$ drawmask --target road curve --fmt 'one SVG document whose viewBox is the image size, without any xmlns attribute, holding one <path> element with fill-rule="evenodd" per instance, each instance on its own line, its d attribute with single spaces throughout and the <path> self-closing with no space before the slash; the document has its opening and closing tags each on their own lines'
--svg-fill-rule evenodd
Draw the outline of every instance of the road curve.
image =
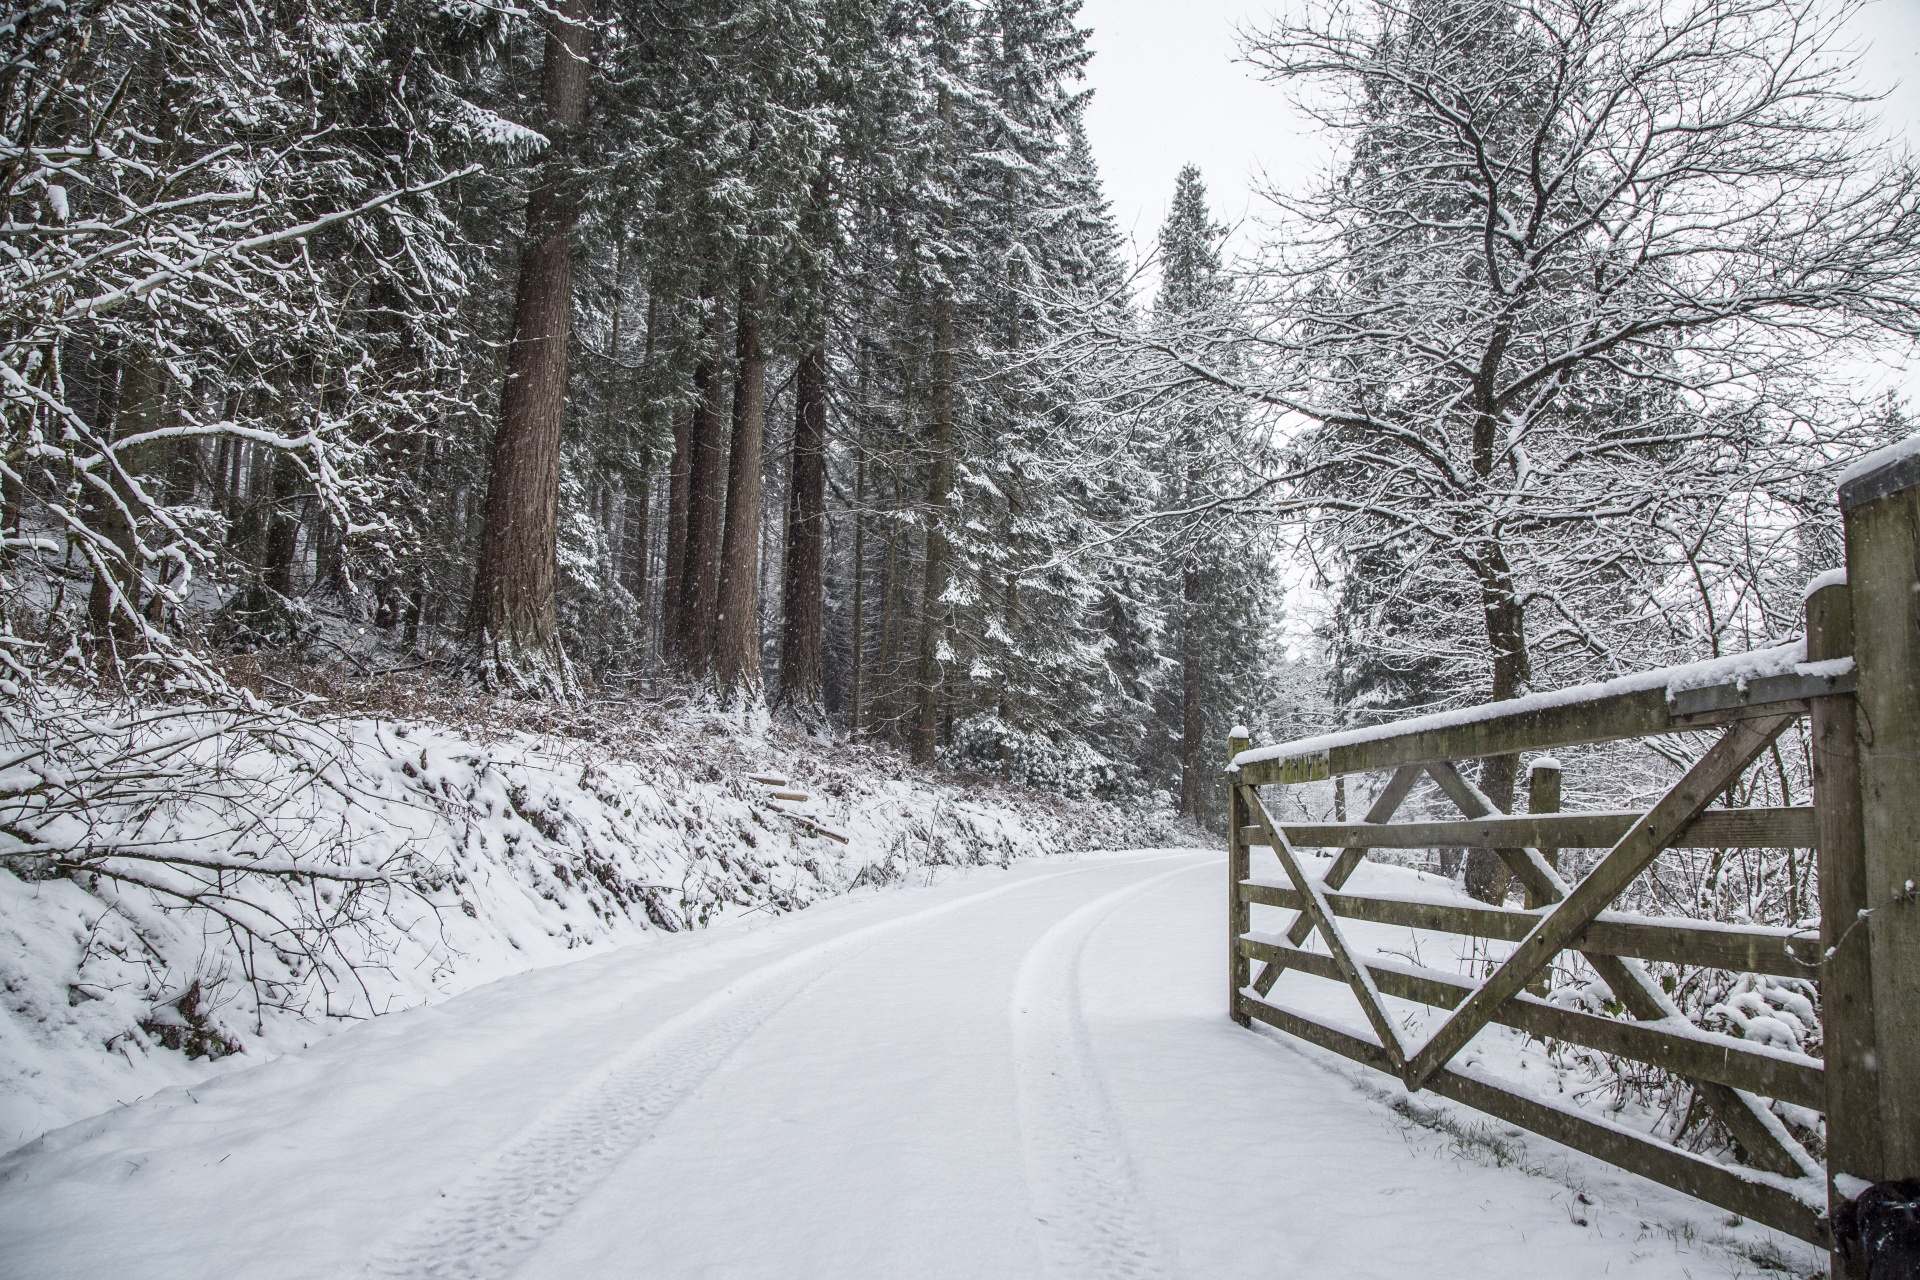
<svg viewBox="0 0 1920 1280">
<path fill-rule="evenodd" d="M 0 1276 L 25 1277 L 674 1277 L 989 1277 L 1734 1275 L 1740 1261 L 1687 1236 L 1703 1209 L 1574 1157 L 1552 1157 L 1586 1191 L 1476 1159 L 1447 1138 L 1404 1122 L 1345 1068 L 1280 1038 L 1233 1027 L 1222 1014 L 1221 856 L 1177 849 L 1054 860 L 955 875 L 932 887 L 867 893 L 782 919 L 656 940 L 490 985 L 432 1007 L 393 1016 L 191 1090 L 174 1090 L 58 1132 L 0 1161 Z"/>
</svg>

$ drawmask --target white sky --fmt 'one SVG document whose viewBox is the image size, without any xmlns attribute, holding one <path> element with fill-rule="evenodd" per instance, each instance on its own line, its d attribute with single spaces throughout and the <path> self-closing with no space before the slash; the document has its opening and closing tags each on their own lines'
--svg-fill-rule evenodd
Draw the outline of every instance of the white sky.
<svg viewBox="0 0 1920 1280">
<path fill-rule="evenodd" d="M 1283 88 L 1256 80 L 1247 66 L 1236 62 L 1235 26 L 1260 23 L 1277 5 L 1245 0 L 1085 0 L 1080 20 L 1093 30 L 1088 82 L 1095 92 L 1087 117 L 1089 133 L 1121 231 L 1145 251 L 1152 246 L 1180 167 L 1189 161 L 1201 166 L 1217 219 L 1232 223 L 1260 210 L 1253 191 L 1262 173 L 1283 187 L 1309 180 L 1328 150 L 1290 108 Z M 1920 146 L 1920 0 L 1870 0 L 1855 24 L 1866 86 L 1878 89 L 1901 85 L 1882 107 L 1885 123 Z"/>
</svg>

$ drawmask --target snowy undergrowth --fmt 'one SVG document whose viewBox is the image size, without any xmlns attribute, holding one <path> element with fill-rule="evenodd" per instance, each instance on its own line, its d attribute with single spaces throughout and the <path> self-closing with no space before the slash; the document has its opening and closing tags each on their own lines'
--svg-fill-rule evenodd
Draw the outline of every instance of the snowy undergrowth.
<svg viewBox="0 0 1920 1280">
<path fill-rule="evenodd" d="M 599 709 L 597 742 L 564 733 L 515 731 L 500 719 L 342 718 L 323 723 L 281 716 L 263 733 L 184 733 L 176 716 L 168 750 L 143 754 L 136 784 L 103 791 L 40 830 L 43 846 L 70 848 L 62 867 L 28 851 L 12 822 L 0 840 L 0 1018 L 0 1148 L 153 1091 L 294 1049 L 339 1027 L 659 930 L 685 930 L 754 912 L 784 912 L 861 886 L 893 883 L 930 867 L 1004 864 L 1029 856 L 1164 840 L 1167 816 L 906 770 L 887 753 L 816 741 L 778 727 L 744 733 L 725 717 L 628 705 L 624 724 Z M 806 801 L 778 800 L 753 774 L 782 779 Z M 40 763 L 42 774 L 70 781 L 75 761 Z M 231 869 L 250 864 L 277 869 L 271 876 Z"/>
</svg>

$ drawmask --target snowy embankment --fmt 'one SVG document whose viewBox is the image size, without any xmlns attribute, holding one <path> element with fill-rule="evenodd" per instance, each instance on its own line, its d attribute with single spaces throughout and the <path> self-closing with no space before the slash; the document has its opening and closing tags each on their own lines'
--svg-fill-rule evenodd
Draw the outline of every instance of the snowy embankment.
<svg viewBox="0 0 1920 1280">
<path fill-rule="evenodd" d="M 789 911 L 864 884 L 889 884 L 928 866 L 1005 865 L 1021 857 L 1141 841 L 1166 817 L 909 772 L 883 752 L 823 744 L 777 729 L 747 738 L 697 714 L 670 724 L 638 712 L 613 743 L 413 720 L 272 721 L 269 736 L 183 731 L 176 716 L 139 751 L 122 751 L 121 777 L 48 825 L 68 847 L 89 852 L 101 874 L 58 875 L 14 845 L 0 878 L 0 1148 L 169 1085 L 188 1083 L 297 1048 L 347 1025 L 652 933 L 684 931 L 748 913 Z M 788 800 L 751 775 L 785 780 Z"/>
</svg>

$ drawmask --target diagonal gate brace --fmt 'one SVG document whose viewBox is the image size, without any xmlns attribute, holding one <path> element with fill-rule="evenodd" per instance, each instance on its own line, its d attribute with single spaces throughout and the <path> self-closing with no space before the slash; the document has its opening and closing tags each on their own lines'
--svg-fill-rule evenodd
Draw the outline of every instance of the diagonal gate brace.
<svg viewBox="0 0 1920 1280">
<path fill-rule="evenodd" d="M 1370 972 L 1356 961 L 1335 919 L 1321 883 L 1307 874 L 1294 849 L 1270 819 L 1254 787 L 1244 785 L 1239 789 L 1251 815 L 1256 819 L 1302 899 L 1305 907 L 1302 918 L 1311 918 L 1312 926 L 1318 928 L 1340 972 L 1346 978 L 1396 1071 L 1407 1069 L 1408 1053 Z"/>
<path fill-rule="evenodd" d="M 1410 793 L 1422 774 L 1422 766 L 1405 765 L 1396 770 L 1362 819 L 1365 823 L 1383 824 L 1389 821 Z M 1322 882 L 1327 890 L 1340 890 L 1370 851 L 1364 847 L 1342 849 L 1325 874 Z M 1272 960 L 1265 965 L 1253 984 L 1256 992 L 1263 997 L 1268 995 L 1286 967 L 1284 961 Z M 1287 941 L 1295 947 L 1302 945 L 1314 930 L 1314 921 L 1308 913 L 1302 911 L 1288 928 Z"/>
<path fill-rule="evenodd" d="M 1724 1124 L 1757 1168 L 1787 1177 L 1819 1176 L 1819 1170 L 1799 1146 L 1781 1141 L 1776 1123 L 1760 1114 L 1764 1104 L 1726 1085 L 1682 1077 L 1713 1115 Z M 1637 961 L 1582 950 L 1581 955 L 1620 1000 L 1634 1020 L 1655 1021 L 1681 1016 Z M 1542 903 L 1554 904 L 1567 897 L 1568 887 L 1557 871 L 1533 848 L 1499 851 L 1524 888 Z M 1498 809 L 1449 762 L 1433 762 L 1426 769 L 1466 818 L 1475 819 L 1496 813 Z"/>
<path fill-rule="evenodd" d="M 1571 892 L 1530 849 L 1509 860 L 1521 880 L 1550 897 L 1566 895 L 1470 998 L 1459 1006 L 1424 1048 L 1411 1058 L 1402 1077 L 1408 1088 L 1418 1089 L 1477 1033 L 1495 1012 L 1571 942 L 1657 857 L 1661 850 L 1760 754 L 1796 717 L 1792 713 L 1737 723 L 1628 831 L 1594 870 Z M 1724 1087 L 1690 1081 L 1761 1166 L 1790 1177 L 1803 1175 L 1802 1162 L 1780 1142 L 1751 1099 Z M 1594 966 L 1637 1017 L 1666 1017 L 1670 1011 L 1640 967 L 1616 959 Z M 1434 770 L 1436 779 L 1465 810 L 1487 804 L 1448 764 Z"/>
</svg>

